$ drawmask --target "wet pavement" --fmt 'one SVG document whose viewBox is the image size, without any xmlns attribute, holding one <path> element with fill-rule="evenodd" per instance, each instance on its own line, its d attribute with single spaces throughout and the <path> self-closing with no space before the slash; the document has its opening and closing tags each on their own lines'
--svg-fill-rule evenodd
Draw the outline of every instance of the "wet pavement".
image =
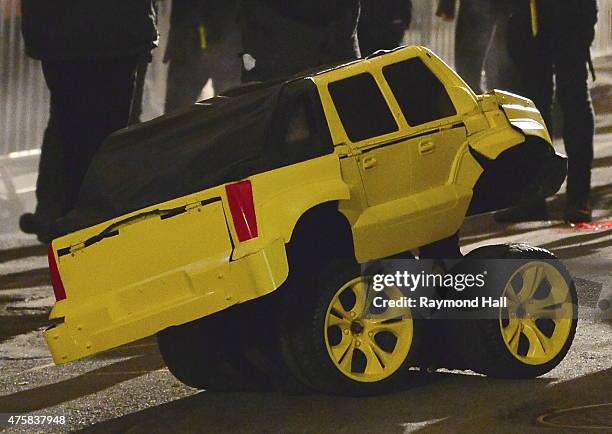
<svg viewBox="0 0 612 434">
<path fill-rule="evenodd" d="M 0 413 L 27 413 L 37 415 L 65 415 L 67 424 L 36 428 L 13 427 L 8 432 L 55 431 L 155 433 L 160 432 L 393 432 L 558 432 L 612 430 L 612 135 L 607 127 L 599 127 L 593 176 L 595 224 L 572 228 L 560 221 L 565 199 L 563 192 L 549 200 L 551 221 L 506 226 L 495 223 L 489 214 L 468 219 L 461 234 L 465 251 L 485 244 L 522 241 L 550 249 L 561 258 L 576 279 L 581 315 L 574 344 L 565 360 L 549 374 L 534 380 L 496 380 L 466 373 L 443 372 L 421 377 L 412 387 L 386 396 L 358 399 L 323 396 L 289 396 L 272 393 L 215 393 L 191 389 L 176 381 L 164 366 L 153 337 L 84 360 L 61 366 L 53 365 L 41 335 L 53 298 L 46 267 L 46 249 L 30 237 L 17 233 L 0 234 Z M 609 96 L 609 88 L 597 91 Z"/>
</svg>

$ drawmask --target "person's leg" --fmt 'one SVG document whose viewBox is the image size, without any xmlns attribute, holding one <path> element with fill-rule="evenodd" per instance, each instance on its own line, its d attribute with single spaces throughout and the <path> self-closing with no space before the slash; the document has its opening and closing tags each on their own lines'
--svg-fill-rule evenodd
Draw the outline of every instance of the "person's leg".
<svg viewBox="0 0 612 434">
<path fill-rule="evenodd" d="M 532 99 L 538 109 L 541 113 L 548 128 L 552 130 L 551 112 L 554 92 L 553 58 L 551 54 L 550 45 L 551 35 L 542 32 L 535 40 L 531 35 L 531 30 L 528 18 L 521 16 L 514 16 L 510 22 L 514 32 L 509 40 L 509 53 L 517 68 L 522 85 L 522 92 L 524 96 Z M 518 206 L 497 212 L 494 217 L 496 221 L 504 223 L 512 223 L 524 221 L 543 220 L 549 219 L 546 205 L 545 198 L 534 198 Z"/>
<path fill-rule="evenodd" d="M 52 97 L 56 103 L 55 117 L 59 139 L 63 145 L 67 187 L 65 213 L 74 207 L 83 180 L 92 158 L 106 137 L 113 132 L 127 126 L 134 88 L 135 77 L 139 56 L 126 58 L 97 61 L 79 61 L 43 62 L 43 69 Z"/>
<path fill-rule="evenodd" d="M 498 89 L 519 93 L 520 91 L 520 77 L 517 69 L 509 54 L 508 49 L 509 25 L 510 8 L 499 5 L 499 7 L 492 6 L 492 12 L 495 16 L 495 22 L 493 34 L 486 56 L 484 68 L 485 70 L 486 84 L 487 90 Z"/>
<path fill-rule="evenodd" d="M 58 135 L 53 112 L 53 107 L 51 107 L 49 120 L 44 133 L 39 164 L 39 169 L 36 187 L 36 192 L 37 204 L 35 214 L 42 219 L 50 221 L 54 220 L 60 217 L 64 207 L 65 197 L 63 174 L 64 159 L 63 158 L 63 150 Z"/>
<path fill-rule="evenodd" d="M 211 48 L 210 53 L 205 60 L 209 65 L 210 76 L 211 76 L 215 93 L 217 95 L 229 89 L 241 85 L 242 61 L 240 54 L 242 50 L 241 34 L 238 26 L 235 26 L 218 44 Z"/>
<path fill-rule="evenodd" d="M 131 106 L 129 122 L 130 125 L 140 123 L 143 110 L 143 105 L 144 89 L 148 67 L 151 60 L 151 55 L 142 58 L 139 63 L 136 75 L 135 89 Z"/>
<path fill-rule="evenodd" d="M 36 234 L 43 240 L 51 224 L 57 219 L 63 215 L 65 204 L 65 190 L 63 149 L 57 133 L 56 123 L 53 113 L 53 106 L 51 102 L 50 116 L 44 133 L 39 163 L 38 175 L 36 185 L 36 197 L 37 203 L 34 213 L 25 213 L 20 217 L 19 224 L 22 231 L 26 233 Z"/>
<path fill-rule="evenodd" d="M 170 59 L 168 70 L 165 109 L 166 113 L 190 106 L 196 102 L 203 88 L 210 77 L 210 75 L 205 66 L 205 58 L 200 51 L 192 57 L 175 59 Z"/>
<path fill-rule="evenodd" d="M 476 93 L 482 93 L 481 84 L 482 71 L 486 52 L 490 42 L 494 24 L 494 18 L 489 10 L 489 0 L 461 0 L 457 21 L 455 45 L 455 66 L 458 73 Z"/>
<path fill-rule="evenodd" d="M 565 147 L 568 157 L 567 197 L 566 220 L 571 221 L 589 221 L 591 217 L 589 200 L 593 154 L 594 116 L 588 84 L 587 50 L 580 47 L 565 47 L 558 59 L 556 65 L 556 73 L 557 89 L 563 117 L 563 135 Z"/>
</svg>

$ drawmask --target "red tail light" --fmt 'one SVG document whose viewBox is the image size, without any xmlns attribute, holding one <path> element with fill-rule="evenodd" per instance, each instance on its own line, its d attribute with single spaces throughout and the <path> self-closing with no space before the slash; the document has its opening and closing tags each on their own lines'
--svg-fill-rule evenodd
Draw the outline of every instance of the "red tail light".
<svg viewBox="0 0 612 434">
<path fill-rule="evenodd" d="M 239 241 L 245 241 L 257 237 L 258 233 L 251 182 L 248 179 L 237 183 L 226 185 L 226 191 L 233 222 Z"/>
<path fill-rule="evenodd" d="M 48 251 L 48 262 L 50 271 L 51 279 L 56 301 L 60 301 L 66 299 L 66 295 L 65 291 L 59 272 L 53 249 L 51 244 L 49 244 Z"/>
</svg>

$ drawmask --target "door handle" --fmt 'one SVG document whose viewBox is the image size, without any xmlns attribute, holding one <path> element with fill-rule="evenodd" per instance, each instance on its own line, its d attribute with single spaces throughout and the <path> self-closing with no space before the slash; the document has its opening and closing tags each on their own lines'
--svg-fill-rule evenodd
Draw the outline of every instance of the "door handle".
<svg viewBox="0 0 612 434">
<path fill-rule="evenodd" d="M 362 162 L 362 166 L 364 170 L 368 170 L 372 169 L 377 166 L 378 162 L 377 162 L 376 158 L 372 157 L 365 157 Z"/>
<path fill-rule="evenodd" d="M 428 140 L 428 141 L 421 142 L 418 147 L 421 154 L 427 154 L 432 153 L 435 149 L 435 143 L 432 141 Z"/>
</svg>

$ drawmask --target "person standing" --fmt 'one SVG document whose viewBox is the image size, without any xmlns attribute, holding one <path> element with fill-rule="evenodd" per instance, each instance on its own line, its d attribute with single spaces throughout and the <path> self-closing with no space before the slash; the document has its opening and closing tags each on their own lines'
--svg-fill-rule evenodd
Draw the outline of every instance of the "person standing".
<svg viewBox="0 0 612 434">
<path fill-rule="evenodd" d="M 169 65 L 168 70 L 165 112 L 169 112 L 192 104 L 196 101 L 207 81 L 211 79 L 216 95 L 240 84 L 241 70 L 241 37 L 238 22 L 236 0 L 173 0 L 169 36 L 164 61 Z"/>
<path fill-rule="evenodd" d="M 402 45 L 404 36 L 410 25 L 412 14 L 412 0 L 361 0 L 361 13 L 359 19 L 358 33 L 359 45 L 362 56 L 368 56 L 379 50 L 389 50 Z"/>
<path fill-rule="evenodd" d="M 517 0 L 516 11 L 511 18 L 512 38 L 509 46 L 511 55 L 518 66 L 521 75 L 526 96 L 533 100 L 543 117 L 550 131 L 552 131 L 552 106 L 556 89 L 563 119 L 563 139 L 568 158 L 567 197 L 564 218 L 567 222 L 576 223 L 592 221 L 590 198 L 591 169 L 593 157 L 594 117 L 588 82 L 589 66 L 593 72 L 590 54 L 590 48 L 594 40 L 597 17 L 597 0 Z M 545 199 L 537 199 L 527 204 L 499 212 L 494 217 L 501 222 L 511 222 L 548 219 Z"/>
<path fill-rule="evenodd" d="M 507 50 L 508 20 L 511 9 L 509 0 L 460 0 L 455 35 L 455 67 L 457 72 L 475 92 L 482 93 L 493 88 L 514 91 L 518 88 L 517 74 L 511 61 Z M 447 21 L 455 20 L 456 0 L 439 0 L 436 15 Z M 486 86 L 481 86 L 483 69 L 485 72 Z"/>
<path fill-rule="evenodd" d="M 287 77 L 317 66 L 354 60 L 360 56 L 357 34 L 360 6 L 359 0 L 337 0 L 332 2 L 324 0 L 302 0 L 289 2 L 284 0 L 241 0 L 239 12 L 243 44 L 243 65 L 242 82 L 263 81 Z"/>
<path fill-rule="evenodd" d="M 61 215 L 66 214 L 75 205 L 81 184 L 93 156 L 107 136 L 128 124 L 135 85 L 136 71 L 140 61 L 157 45 L 156 13 L 152 0 L 53 0 L 22 0 L 22 29 L 27 55 L 42 62 L 42 70 L 50 92 L 51 120 L 43 148 L 40 165 L 48 178 L 52 169 L 48 165 L 52 156 L 61 156 L 62 163 L 55 169 L 64 181 L 64 193 Z M 20 224 L 25 232 L 36 233 L 41 241 L 48 241 L 51 222 L 39 214 L 23 215 Z"/>
</svg>

